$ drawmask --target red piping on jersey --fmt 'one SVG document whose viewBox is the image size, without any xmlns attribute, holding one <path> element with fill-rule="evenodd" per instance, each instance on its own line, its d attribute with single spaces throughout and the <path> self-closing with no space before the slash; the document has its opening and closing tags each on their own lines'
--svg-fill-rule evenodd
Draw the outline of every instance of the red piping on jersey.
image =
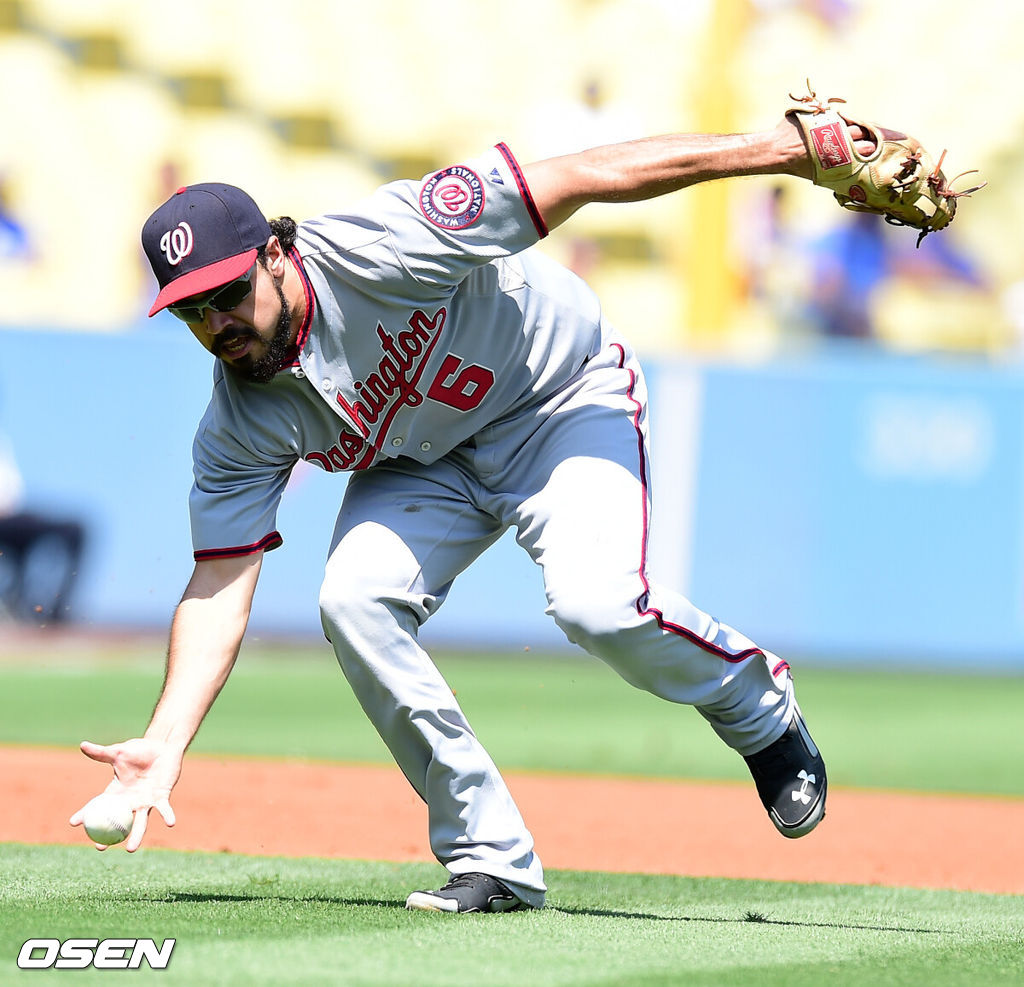
<svg viewBox="0 0 1024 987">
<path fill-rule="evenodd" d="M 549 232 L 545 222 L 539 210 L 536 205 L 524 175 L 518 163 L 506 144 L 502 142 L 496 145 L 496 149 L 501 153 L 513 174 L 519 191 L 533 223 L 540 237 L 545 238 Z"/>
<path fill-rule="evenodd" d="M 289 251 L 288 256 L 300 277 L 305 299 L 305 313 L 302 323 L 297 331 L 295 344 L 286 355 L 278 371 L 300 366 L 299 355 L 307 340 L 312 321 L 315 304 L 315 297 L 311 284 L 305 271 L 302 259 L 296 248 L 292 247 Z"/>
<path fill-rule="evenodd" d="M 246 546 L 195 551 L 194 558 L 196 562 L 220 559 L 235 558 L 255 554 L 261 551 L 269 551 L 278 547 L 283 543 L 283 537 L 275 530 L 256 543 Z"/>
<path fill-rule="evenodd" d="M 643 617 L 652 615 L 661 629 L 685 638 L 702 649 L 732 663 L 741 662 L 754 655 L 764 655 L 758 648 L 747 649 L 737 654 L 732 654 L 709 641 L 692 630 L 667 620 L 661 611 L 649 605 L 650 587 L 646 574 L 649 525 L 648 505 L 649 491 L 646 456 L 643 435 L 640 425 L 642 407 L 633 394 L 637 375 L 629 369 L 630 381 L 626 396 L 635 406 L 633 421 L 637 436 L 637 445 L 640 463 L 640 474 L 642 486 L 642 502 L 643 524 L 639 575 L 644 591 L 635 603 L 637 614 Z M 625 351 L 620 344 L 612 344 L 613 348 L 620 350 L 619 368 L 623 370 L 625 362 Z"/>
</svg>

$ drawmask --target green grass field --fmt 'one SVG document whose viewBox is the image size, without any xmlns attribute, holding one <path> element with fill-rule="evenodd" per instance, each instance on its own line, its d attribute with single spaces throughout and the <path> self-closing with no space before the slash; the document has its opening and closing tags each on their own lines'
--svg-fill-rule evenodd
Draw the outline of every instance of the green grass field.
<svg viewBox="0 0 1024 987">
<path fill-rule="evenodd" d="M 318 984 L 387 985 L 459 983 L 505 985 L 791 985 L 1010 985 L 1024 978 L 1020 932 L 1024 916 L 1021 899 L 940 892 L 554 871 L 549 877 L 556 888 L 545 911 L 494 916 L 456 916 L 405 912 L 402 903 L 409 888 L 433 883 L 440 869 L 422 865 L 268 858 L 152 851 L 136 858 L 82 848 L 7 847 L 2 848 L 5 880 L 0 891 L 0 978 L 24 980 L 68 978 L 87 983 L 103 977 L 149 976 L 165 984 Z M 28 936 L 57 938 L 125 936 L 177 939 L 168 970 L 109 973 L 16 971 L 13 963 L 23 940 Z"/>
<path fill-rule="evenodd" d="M 581 655 L 439 655 L 437 660 L 477 731 L 501 768 L 688 778 L 749 779 L 745 767 L 693 710 L 668 704 L 628 686 L 600 662 Z M 829 760 L 830 780 L 838 785 L 1024 796 L 1024 730 L 1019 729 L 1024 701 L 1024 677 L 944 675 L 817 668 L 796 669 L 798 695 L 815 736 Z M 328 646 L 249 644 L 194 744 L 192 751 L 388 763 L 390 757 L 353 698 Z M 162 682 L 163 662 L 159 641 L 149 646 L 87 647 L 57 654 L 28 654 L 0 664 L 0 742 L 75 747 L 82 738 L 107 743 L 138 735 L 144 728 Z"/>
<path fill-rule="evenodd" d="M 75 976 L 77 982 L 148 976 L 169 984 L 403 984 L 458 983 L 553 985 L 780 984 L 926 985 L 1024 984 L 1024 896 L 552 871 L 548 909 L 537 913 L 458 917 L 406 912 L 401 903 L 414 886 L 437 886 L 440 867 L 337 860 L 263 858 L 150 850 L 134 856 L 79 847 L 35 847 L 0 844 L 0 983 Z M 674 708 L 629 688 L 598 663 L 584 658 L 532 656 L 445 656 L 438 661 L 497 762 L 505 768 L 703 778 L 745 778 L 745 769 L 692 710 Z M 838 785 L 1023 795 L 1022 678 L 890 674 L 809 667 L 798 671 L 799 695 Z M 389 758 L 354 702 L 327 646 L 288 650 L 251 644 L 197 739 L 194 751 L 381 762 Z M 74 747 L 83 737 L 106 743 L 136 735 L 144 727 L 163 675 L 160 645 L 152 644 L 15 655 L 0 665 L 0 742 Z M 25 938 L 175 937 L 172 962 L 167 971 L 17 971 L 14 961 Z"/>
</svg>

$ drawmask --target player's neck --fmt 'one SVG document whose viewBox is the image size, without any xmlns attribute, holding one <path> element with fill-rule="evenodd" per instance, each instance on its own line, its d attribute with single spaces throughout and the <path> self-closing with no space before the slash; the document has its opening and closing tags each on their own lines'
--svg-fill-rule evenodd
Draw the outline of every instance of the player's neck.
<svg viewBox="0 0 1024 987">
<path fill-rule="evenodd" d="M 306 320 L 307 306 L 306 278 L 304 273 L 301 269 L 301 260 L 293 250 L 289 255 L 282 287 L 285 299 L 291 315 L 292 329 L 290 344 L 295 345 L 300 331 Z"/>
</svg>

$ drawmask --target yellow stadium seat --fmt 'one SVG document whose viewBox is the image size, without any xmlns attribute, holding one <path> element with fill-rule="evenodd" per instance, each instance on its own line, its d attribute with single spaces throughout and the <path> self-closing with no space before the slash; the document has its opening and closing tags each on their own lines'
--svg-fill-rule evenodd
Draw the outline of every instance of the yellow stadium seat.
<svg viewBox="0 0 1024 987">
<path fill-rule="evenodd" d="M 94 33 L 118 33 L 132 8 L 141 6 L 148 7 L 153 5 L 140 4 L 135 0 L 22 0 L 29 25 L 41 27 L 52 34 L 65 37 L 77 37 Z"/>
<path fill-rule="evenodd" d="M 236 5 L 217 0 L 174 0 L 174 3 L 131 3 L 122 13 L 120 25 L 127 60 L 134 69 L 173 78 L 195 75 L 224 75 L 223 64 L 237 44 L 244 44 L 244 38 L 240 36 L 248 19 L 255 14 L 249 7 L 241 11 Z M 263 52 L 250 54 L 263 60 L 267 57 Z"/>
</svg>

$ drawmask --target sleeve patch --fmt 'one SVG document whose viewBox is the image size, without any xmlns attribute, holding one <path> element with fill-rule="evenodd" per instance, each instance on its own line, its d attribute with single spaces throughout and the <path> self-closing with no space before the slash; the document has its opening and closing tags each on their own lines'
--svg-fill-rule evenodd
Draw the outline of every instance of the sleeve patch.
<svg viewBox="0 0 1024 987">
<path fill-rule="evenodd" d="M 420 192 L 419 201 L 421 210 L 428 220 L 438 227 L 449 230 L 458 230 L 470 227 L 479 217 L 485 205 L 484 186 L 479 176 L 471 169 L 461 165 L 457 165 L 438 172 L 424 182 Z"/>
</svg>

